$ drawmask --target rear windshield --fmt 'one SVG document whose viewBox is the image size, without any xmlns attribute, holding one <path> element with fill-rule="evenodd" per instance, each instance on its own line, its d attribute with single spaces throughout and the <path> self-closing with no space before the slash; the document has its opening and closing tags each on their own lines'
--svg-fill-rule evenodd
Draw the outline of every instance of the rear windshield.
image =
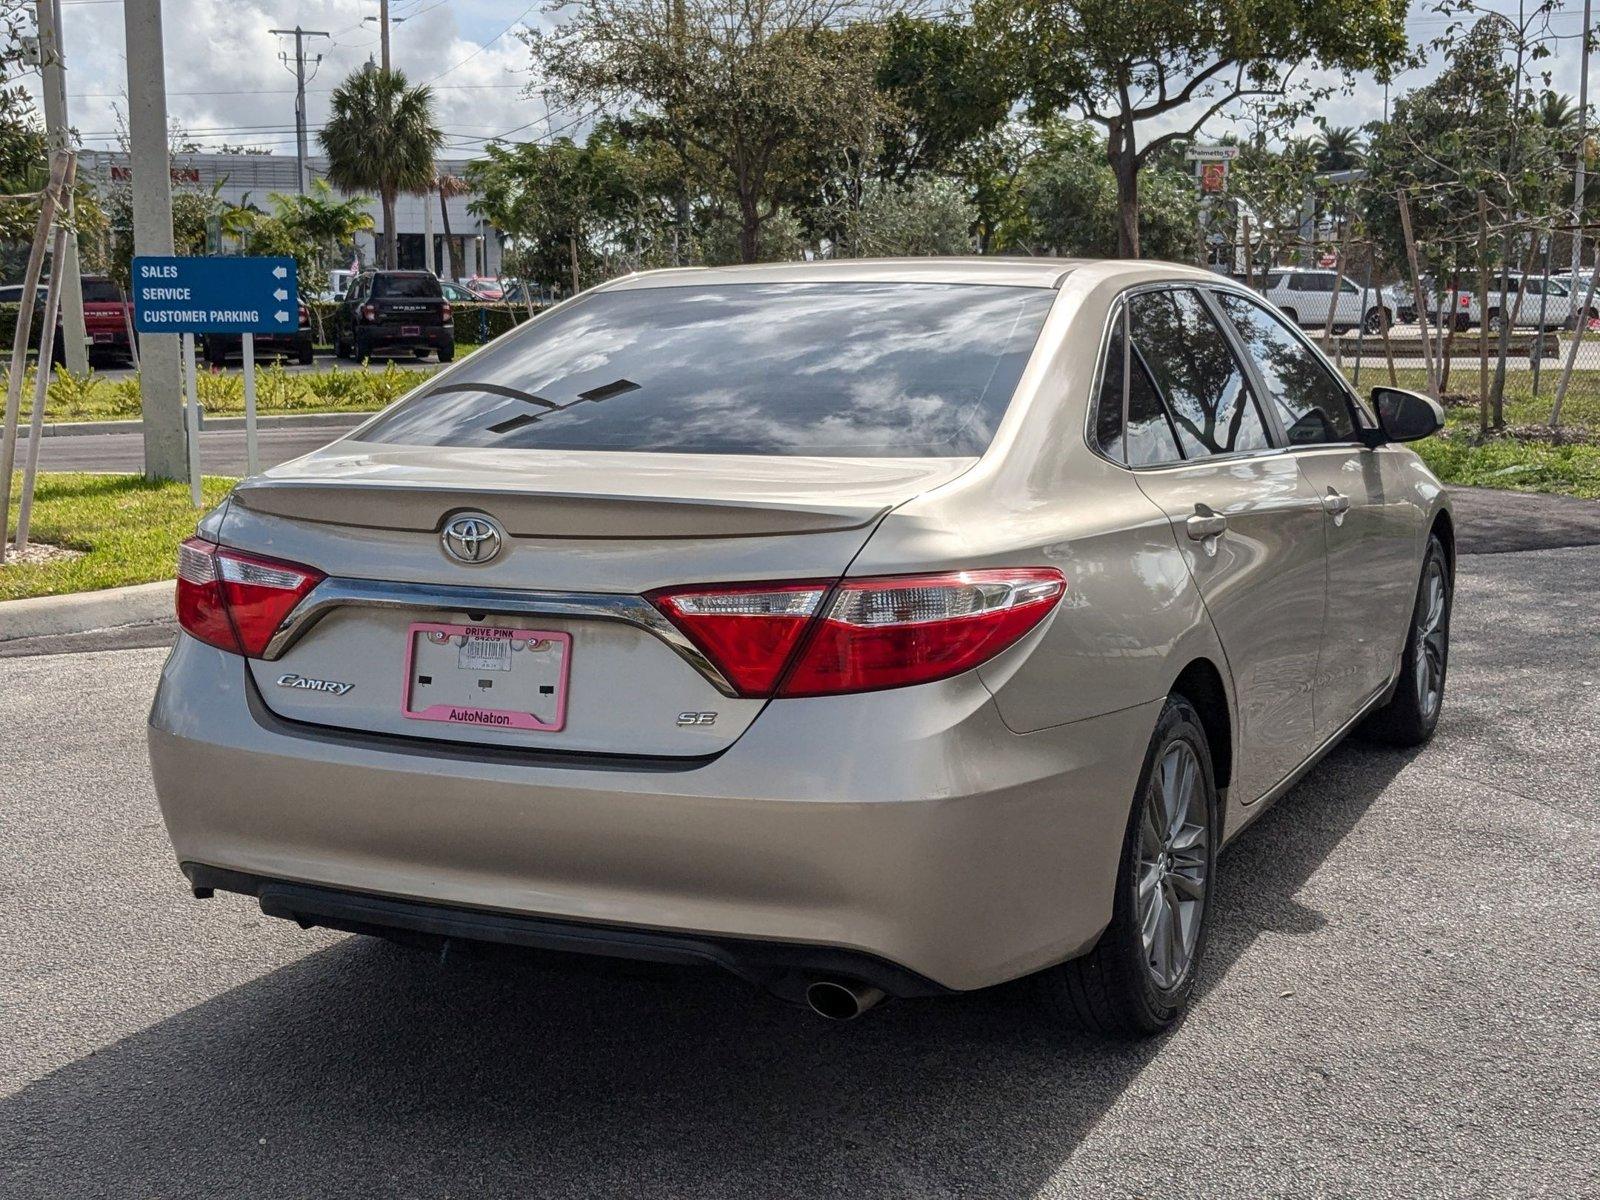
<svg viewBox="0 0 1600 1200">
<path fill-rule="evenodd" d="M 358 437 L 364 441 L 425 445 L 779 455 L 950 457 L 980 455 L 993 437 L 1056 294 L 1052 290 L 986 285 L 855 283 L 851 284 L 750 284 L 599 291 L 562 307 L 479 352 L 441 383 L 396 405 Z"/>
<path fill-rule="evenodd" d="M 115 284 L 108 280 L 98 279 L 83 279 L 82 284 L 82 301 L 88 303 L 120 303 L 122 298 Z"/>
<path fill-rule="evenodd" d="M 435 277 L 424 275 L 379 275 L 374 278 L 373 297 L 378 298 L 386 297 L 409 298 L 439 298 L 442 294 L 440 283 Z"/>
</svg>

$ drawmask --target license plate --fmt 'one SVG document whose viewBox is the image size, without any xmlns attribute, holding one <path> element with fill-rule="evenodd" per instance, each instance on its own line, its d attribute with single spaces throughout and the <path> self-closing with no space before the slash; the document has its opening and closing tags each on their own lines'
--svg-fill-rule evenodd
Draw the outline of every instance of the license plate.
<svg viewBox="0 0 1600 1200">
<path fill-rule="evenodd" d="M 402 713 L 407 718 L 481 727 L 554 732 L 564 727 L 570 663 L 571 635 L 557 631 L 423 622 L 409 626 Z"/>
<path fill-rule="evenodd" d="M 95 332 L 92 336 L 93 342 L 97 344 L 103 344 L 112 342 L 114 335 L 108 332 Z"/>
<path fill-rule="evenodd" d="M 402 337 L 416 337 L 420 336 L 420 326 L 416 325 L 402 326 Z"/>
</svg>

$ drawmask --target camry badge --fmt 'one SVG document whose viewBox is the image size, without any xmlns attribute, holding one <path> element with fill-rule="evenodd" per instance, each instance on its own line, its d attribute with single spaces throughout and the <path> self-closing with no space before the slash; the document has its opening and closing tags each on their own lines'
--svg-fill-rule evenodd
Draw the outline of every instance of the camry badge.
<svg viewBox="0 0 1600 1200">
<path fill-rule="evenodd" d="M 445 525 L 441 538 L 443 549 L 450 558 L 463 563 L 477 565 L 491 561 L 500 553 L 503 541 L 501 531 L 491 519 L 480 514 L 468 514 L 453 518 Z"/>
<path fill-rule="evenodd" d="M 305 677 L 294 673 L 285 673 L 277 678 L 275 682 L 279 687 L 326 692 L 342 697 L 353 688 L 354 684 L 346 682 Z"/>
</svg>

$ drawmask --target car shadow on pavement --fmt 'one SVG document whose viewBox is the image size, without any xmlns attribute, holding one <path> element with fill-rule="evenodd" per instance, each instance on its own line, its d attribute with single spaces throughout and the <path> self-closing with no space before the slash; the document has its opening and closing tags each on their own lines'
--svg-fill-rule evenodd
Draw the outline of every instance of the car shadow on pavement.
<svg viewBox="0 0 1600 1200">
<path fill-rule="evenodd" d="M 0 1176 L 5 1196 L 604 1196 L 1033 1196 L 1153 1059 L 1172 1043 L 1112 1044 L 1050 1026 L 1021 984 L 963 998 L 890 1004 L 851 1025 L 829 1025 L 715 972 L 559 957 L 447 964 L 370 939 L 348 938 L 92 1053 L 0 1102 Z M 1341 918 L 1306 909 L 1295 896 L 1411 756 L 1354 743 L 1337 751 L 1226 852 L 1196 1023 L 1233 1021 L 1232 1001 L 1207 996 L 1262 934 L 1297 936 Z"/>
</svg>

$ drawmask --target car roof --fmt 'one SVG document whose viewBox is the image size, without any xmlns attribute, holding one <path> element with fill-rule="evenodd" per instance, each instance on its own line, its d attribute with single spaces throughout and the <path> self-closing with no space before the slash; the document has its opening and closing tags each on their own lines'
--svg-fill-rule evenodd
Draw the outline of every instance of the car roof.
<svg viewBox="0 0 1600 1200">
<path fill-rule="evenodd" d="M 622 289 L 764 283 L 927 283 L 978 284 L 1054 288 L 1084 260 L 1069 259 L 974 256 L 906 258 L 840 259 L 714 267 L 671 268 L 628 275 L 607 285 L 608 289 Z"/>
</svg>

